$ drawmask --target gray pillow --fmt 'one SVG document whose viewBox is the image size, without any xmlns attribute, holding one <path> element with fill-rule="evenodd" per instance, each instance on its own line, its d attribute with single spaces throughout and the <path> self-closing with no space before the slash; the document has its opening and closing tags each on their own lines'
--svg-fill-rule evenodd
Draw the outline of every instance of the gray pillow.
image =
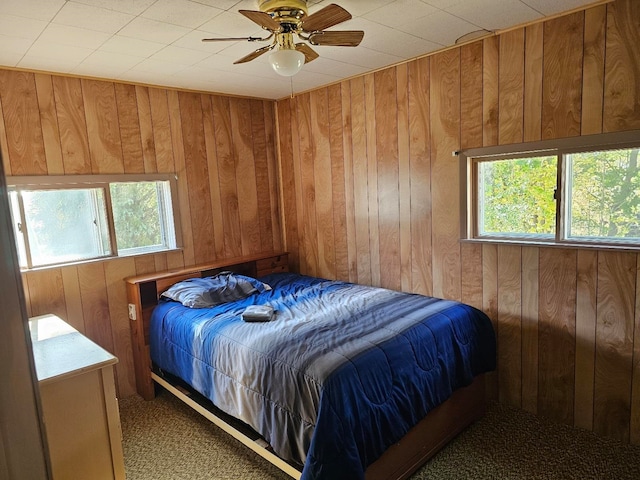
<svg viewBox="0 0 640 480">
<path fill-rule="evenodd" d="M 253 294 L 271 290 L 270 286 L 250 277 L 230 272 L 222 272 L 214 276 L 203 278 L 193 278 L 176 283 L 160 296 L 182 303 L 185 306 L 192 308 L 206 308 L 242 299 Z"/>
</svg>

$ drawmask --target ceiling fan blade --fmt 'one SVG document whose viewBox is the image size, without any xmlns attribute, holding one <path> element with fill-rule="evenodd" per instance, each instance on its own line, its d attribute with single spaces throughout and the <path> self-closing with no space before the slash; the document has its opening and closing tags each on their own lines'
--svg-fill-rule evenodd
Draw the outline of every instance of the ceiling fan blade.
<svg viewBox="0 0 640 480">
<path fill-rule="evenodd" d="M 326 7 L 308 16 L 303 18 L 302 25 L 302 29 L 306 32 L 320 31 L 348 20 L 352 18 L 351 14 L 343 8 L 335 4 L 331 4 Z"/>
<path fill-rule="evenodd" d="M 245 56 L 238 60 L 233 63 L 235 64 L 239 64 L 248 62 L 258 57 L 272 49 L 273 49 L 274 45 L 272 44 L 258 49 Z"/>
<path fill-rule="evenodd" d="M 310 34 L 308 41 L 313 45 L 334 46 L 349 46 L 354 47 L 359 45 L 364 36 L 364 31 L 324 31 Z"/>
<path fill-rule="evenodd" d="M 297 43 L 294 48 L 298 51 L 302 52 L 305 56 L 305 63 L 308 63 L 314 60 L 319 57 L 319 54 L 306 44 L 302 43 Z"/>
<path fill-rule="evenodd" d="M 228 41 L 241 41 L 246 40 L 250 42 L 256 41 L 267 40 L 259 37 L 227 37 L 225 38 L 204 38 L 203 37 L 202 42 L 207 42 Z"/>
<path fill-rule="evenodd" d="M 262 27 L 268 30 L 272 31 L 276 31 L 280 29 L 280 24 L 273 19 L 270 15 L 264 12 L 259 11 L 247 10 L 239 10 L 239 14 L 240 13 Z"/>
</svg>

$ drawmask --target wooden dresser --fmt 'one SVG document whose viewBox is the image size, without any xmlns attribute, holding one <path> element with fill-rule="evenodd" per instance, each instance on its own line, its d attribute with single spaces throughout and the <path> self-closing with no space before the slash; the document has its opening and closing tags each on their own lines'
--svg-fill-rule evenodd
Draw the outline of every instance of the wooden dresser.
<svg viewBox="0 0 640 480">
<path fill-rule="evenodd" d="M 114 379 L 114 367 L 118 359 L 88 339 L 55 315 L 43 315 L 29 320 L 36 371 L 39 384 L 44 423 L 51 462 L 53 480 L 66 480 L 87 479 L 98 480 L 125 479 L 121 428 Z"/>
</svg>

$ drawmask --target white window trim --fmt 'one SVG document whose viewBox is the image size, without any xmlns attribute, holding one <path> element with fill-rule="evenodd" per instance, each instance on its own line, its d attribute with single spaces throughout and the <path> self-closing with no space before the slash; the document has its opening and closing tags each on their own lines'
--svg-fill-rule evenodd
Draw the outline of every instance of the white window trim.
<svg viewBox="0 0 640 480">
<path fill-rule="evenodd" d="M 564 230 L 566 210 L 566 182 L 559 179 L 564 178 L 565 158 L 567 154 L 601 150 L 636 148 L 640 145 L 640 130 L 617 132 L 497 146 L 468 149 L 452 153 L 460 159 L 461 198 L 460 227 L 460 237 L 462 242 L 494 243 L 525 245 L 607 249 L 640 251 L 640 243 L 613 239 L 605 241 L 599 238 L 592 241 L 583 238 L 575 239 L 566 239 Z M 519 158 L 536 155 L 553 155 L 558 157 L 558 170 L 556 212 L 556 232 L 554 237 L 548 238 L 536 235 L 513 235 L 507 236 L 487 235 L 479 236 L 477 230 L 477 201 L 475 192 L 478 180 L 475 176 L 474 159 L 500 159 Z"/>
<path fill-rule="evenodd" d="M 173 231 L 175 235 L 176 247 L 161 250 L 144 247 L 132 249 L 125 254 L 118 255 L 116 244 L 115 235 L 110 235 L 112 253 L 110 255 L 75 261 L 30 267 L 21 267 L 22 271 L 40 270 L 49 268 L 122 258 L 147 254 L 155 254 L 182 249 L 182 237 L 178 190 L 178 178 L 176 174 L 168 174 L 158 173 L 156 174 L 114 174 L 80 175 L 21 176 L 6 176 L 6 185 L 10 191 L 16 190 L 47 189 L 104 188 L 106 196 L 108 226 L 111 233 L 115 232 L 111 202 L 109 184 L 123 182 L 161 182 L 166 181 L 170 182 L 171 204 L 173 219 Z M 30 256 L 30 251 L 25 253 Z M 20 212 L 23 217 L 24 212 Z"/>
</svg>

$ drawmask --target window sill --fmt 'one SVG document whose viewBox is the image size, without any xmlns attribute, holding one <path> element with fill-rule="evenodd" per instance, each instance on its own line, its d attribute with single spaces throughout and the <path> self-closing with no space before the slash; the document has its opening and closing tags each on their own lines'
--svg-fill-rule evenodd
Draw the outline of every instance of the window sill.
<svg viewBox="0 0 640 480">
<path fill-rule="evenodd" d="M 640 244 L 636 245 L 618 244 L 599 244 L 591 243 L 569 242 L 563 243 L 552 241 L 530 240 L 515 240 L 491 238 L 476 238 L 472 239 L 460 239 L 460 243 L 506 245 L 526 247 L 543 247 L 552 248 L 575 249 L 594 250 L 617 251 L 640 252 Z"/>
<path fill-rule="evenodd" d="M 184 251 L 181 247 L 163 250 L 159 250 L 152 252 L 147 252 L 128 255 L 112 256 L 102 257 L 85 260 L 63 263 L 49 265 L 30 268 L 24 267 L 20 267 L 20 272 L 24 273 L 44 271 L 53 269 L 77 266 L 91 263 L 104 262 L 119 260 L 130 258 L 134 258 L 146 256 Z"/>
</svg>

